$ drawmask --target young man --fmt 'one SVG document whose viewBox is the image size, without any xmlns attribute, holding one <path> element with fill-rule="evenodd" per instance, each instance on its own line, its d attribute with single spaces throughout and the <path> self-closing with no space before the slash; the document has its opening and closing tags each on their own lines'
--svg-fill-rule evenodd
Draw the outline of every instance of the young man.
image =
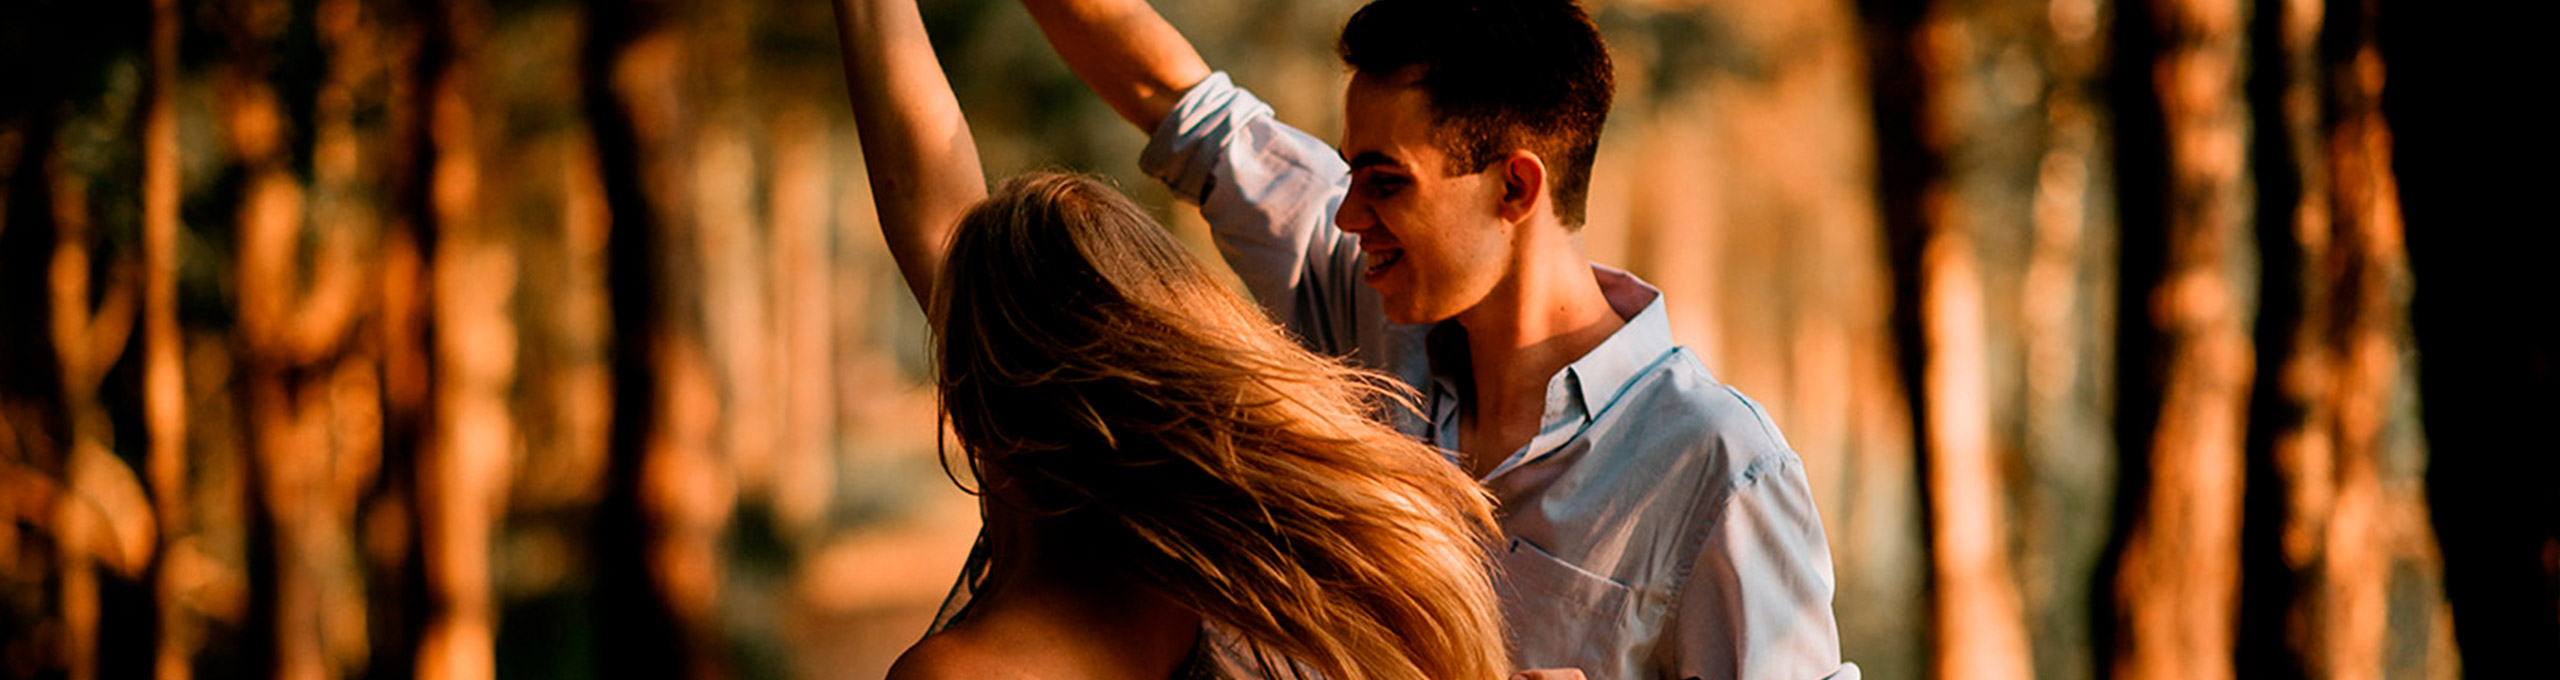
<svg viewBox="0 0 2560 680">
<path fill-rule="evenodd" d="M 1658 289 L 1622 271 L 1590 263 L 1572 237 L 1582 222 L 1592 159 L 1612 93 L 1612 67 L 1593 23 L 1566 0 L 1378 0 L 1353 15 L 1338 45 L 1353 74 L 1346 92 L 1345 135 L 1339 150 L 1276 120 L 1269 107 L 1206 66 L 1191 45 L 1141 0 L 1023 0 L 1065 62 L 1122 116 L 1153 136 L 1140 164 L 1203 211 L 1227 260 L 1267 309 L 1311 346 L 1399 374 L 1424 394 L 1424 411 L 1403 424 L 1477 475 L 1503 507 L 1502 594 L 1521 667 L 1578 667 L 1594 678 L 1857 678 L 1856 666 L 1841 663 L 1832 609 L 1832 563 L 1801 464 L 1759 405 L 1715 380 L 1695 356 L 1673 343 Z"/>
</svg>

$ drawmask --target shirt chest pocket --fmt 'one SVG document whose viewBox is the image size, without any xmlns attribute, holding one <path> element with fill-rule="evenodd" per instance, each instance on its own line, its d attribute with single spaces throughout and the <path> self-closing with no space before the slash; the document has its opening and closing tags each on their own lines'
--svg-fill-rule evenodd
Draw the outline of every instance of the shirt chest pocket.
<svg viewBox="0 0 2560 680">
<path fill-rule="evenodd" d="M 1617 677 L 1629 641 L 1632 590 L 1623 584 L 1559 558 L 1533 543 L 1512 537 L 1499 557 L 1498 593 L 1515 643 L 1515 661 L 1523 668 L 1579 667 L 1595 680 Z"/>
</svg>

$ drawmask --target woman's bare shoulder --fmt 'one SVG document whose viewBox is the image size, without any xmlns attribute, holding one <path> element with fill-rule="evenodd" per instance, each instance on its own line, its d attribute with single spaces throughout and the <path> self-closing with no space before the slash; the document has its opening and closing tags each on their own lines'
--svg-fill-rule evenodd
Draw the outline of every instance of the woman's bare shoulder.
<svg viewBox="0 0 2560 680">
<path fill-rule="evenodd" d="M 985 645 L 967 635 L 946 631 L 928 636 L 904 652 L 889 670 L 886 680 L 951 680 L 974 679 L 1029 680 L 1035 677 L 1010 663 Z"/>
</svg>

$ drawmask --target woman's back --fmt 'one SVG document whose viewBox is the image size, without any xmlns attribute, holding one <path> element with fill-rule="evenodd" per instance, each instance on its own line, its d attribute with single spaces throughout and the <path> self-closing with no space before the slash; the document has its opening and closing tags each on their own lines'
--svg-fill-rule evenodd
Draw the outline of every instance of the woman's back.
<svg viewBox="0 0 2560 680">
<path fill-rule="evenodd" d="M 1436 452 L 1372 419 L 1377 409 L 1411 406 L 1400 386 L 1307 351 L 1208 271 L 1128 198 L 1086 177 L 1035 172 L 988 196 L 972 140 L 911 0 L 836 0 L 836 14 L 855 120 L 884 241 L 935 324 L 938 385 L 944 411 L 973 471 L 987 524 L 985 582 L 960 624 L 918 645 L 895 671 L 903 677 L 1164 677 L 1196 643 L 1204 623 L 1236 636 L 1244 655 L 1269 666 L 1302 665 L 1332 680 L 1460 680 L 1504 675 L 1503 631 L 1490 584 L 1491 501 L 1482 490 Z"/>
<path fill-rule="evenodd" d="M 1181 606 L 1131 583 L 1078 583 L 1034 571 L 1009 586 L 1003 594 L 975 603 L 969 617 L 930 635 L 904 653 L 889 671 L 890 680 L 988 679 L 1065 680 L 1137 678 L 1183 680 L 1198 661 L 1199 618 Z"/>
<path fill-rule="evenodd" d="M 937 365 L 944 410 L 985 495 L 991 586 L 983 606 L 997 606 L 1031 564 L 1055 569 L 1067 555 L 1089 556 L 1096 581 L 1125 579 L 1238 636 L 1255 664 L 1302 665 L 1334 680 L 1492 678 L 1507 669 L 1487 550 L 1494 531 L 1489 497 L 1436 451 L 1393 430 L 1374 417 L 1383 409 L 1411 407 L 1391 380 L 1307 351 L 1221 282 L 1129 200 L 1089 177 L 1035 172 L 1008 182 L 959 221 L 936 289 Z"/>
</svg>

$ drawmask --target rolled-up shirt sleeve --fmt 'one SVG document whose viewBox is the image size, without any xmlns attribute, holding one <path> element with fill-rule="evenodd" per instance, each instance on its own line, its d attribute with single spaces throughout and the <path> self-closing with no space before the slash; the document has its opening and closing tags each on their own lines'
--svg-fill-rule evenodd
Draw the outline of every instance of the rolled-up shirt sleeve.
<svg viewBox="0 0 2560 680">
<path fill-rule="evenodd" d="M 1761 458 L 1746 482 L 1734 490 L 1711 527 L 1680 588 L 1668 640 L 1672 678 L 1726 679 L 1855 680 L 1861 676 L 1857 665 L 1842 663 L 1832 602 L 1834 589 L 1830 552 L 1800 461 L 1790 453 Z"/>
<path fill-rule="evenodd" d="M 1142 170 L 1166 184 L 1178 196 L 1199 206 L 1220 252 L 1258 302 L 1313 349 L 1337 355 L 1351 354 L 1358 344 L 1359 323 L 1354 307 L 1363 291 L 1358 275 L 1364 265 L 1355 239 L 1334 227 L 1332 216 L 1348 189 L 1348 167 L 1329 144 L 1277 120 L 1269 106 L 1232 83 L 1223 71 L 1190 88 L 1156 129 L 1139 159 Z"/>
</svg>

